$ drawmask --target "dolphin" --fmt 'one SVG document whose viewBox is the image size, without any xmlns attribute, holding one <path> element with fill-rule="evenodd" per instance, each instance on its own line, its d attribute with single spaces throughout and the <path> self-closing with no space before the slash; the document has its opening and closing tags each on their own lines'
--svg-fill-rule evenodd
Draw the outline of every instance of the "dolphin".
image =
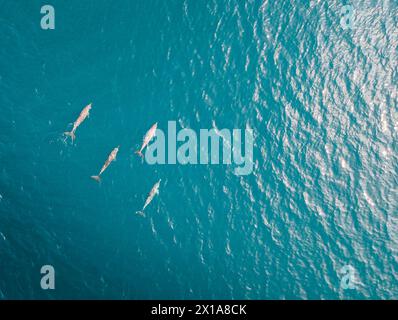
<svg viewBox="0 0 398 320">
<path fill-rule="evenodd" d="M 75 122 L 73 123 L 73 127 L 71 131 L 69 132 L 64 132 L 65 135 L 71 137 L 73 144 L 73 142 L 75 138 L 75 132 L 76 130 L 83 121 L 88 117 L 89 117 L 89 113 L 92 106 L 92 103 L 90 103 L 82 110 L 79 116 Z"/>
<path fill-rule="evenodd" d="M 110 164 L 112 162 L 116 160 L 117 152 L 118 154 L 119 148 L 121 146 L 117 146 L 119 147 L 114 148 L 110 154 L 109 154 L 108 158 L 101 169 L 100 173 L 97 175 L 95 175 L 91 176 L 91 178 L 99 182 L 101 181 L 100 175 L 101 177 L 101 175 L 106 169 Z"/>
<path fill-rule="evenodd" d="M 157 123 L 155 123 L 147 132 L 144 137 L 142 145 L 140 149 L 140 150 L 135 151 L 135 153 L 142 157 L 143 157 L 142 150 L 143 152 L 143 150 L 153 138 L 155 136 L 157 127 Z"/>
<path fill-rule="evenodd" d="M 151 202 L 155 196 L 155 195 L 159 194 L 159 188 L 161 180 L 161 178 L 152 188 L 148 195 L 148 196 L 142 209 L 142 210 L 136 212 L 136 214 L 138 214 L 144 217 L 145 217 L 144 211 L 145 209 Z"/>
</svg>

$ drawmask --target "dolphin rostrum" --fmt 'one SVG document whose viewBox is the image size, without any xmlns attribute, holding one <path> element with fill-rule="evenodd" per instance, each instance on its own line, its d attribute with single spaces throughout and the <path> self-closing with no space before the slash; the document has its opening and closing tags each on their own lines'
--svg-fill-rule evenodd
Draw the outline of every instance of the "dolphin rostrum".
<svg viewBox="0 0 398 320">
<path fill-rule="evenodd" d="M 140 215 L 145 216 L 144 212 L 145 208 L 149 205 L 155 196 L 155 195 L 159 194 L 159 188 L 161 180 L 161 178 L 152 188 L 148 196 L 142 209 L 142 210 L 135 212 Z"/>
<path fill-rule="evenodd" d="M 101 169 L 100 173 L 98 175 L 94 175 L 90 177 L 97 181 L 100 182 L 101 180 L 100 176 L 106 169 L 110 164 L 111 162 L 116 160 L 117 152 L 118 154 L 119 148 L 121 146 L 117 146 L 119 147 L 114 148 L 110 154 L 109 154 L 108 158 Z"/>
<path fill-rule="evenodd" d="M 63 133 L 67 136 L 70 136 L 72 140 L 72 144 L 75 138 L 75 132 L 76 130 L 83 121 L 88 117 L 89 117 L 89 113 L 92 106 L 92 103 L 90 103 L 82 110 L 79 116 L 75 122 L 73 123 L 73 127 L 71 131 L 69 132 L 65 132 Z"/>
<path fill-rule="evenodd" d="M 157 127 L 157 123 L 155 123 L 147 132 L 144 137 L 142 145 L 140 149 L 140 150 L 135 151 L 135 153 L 142 157 L 143 157 L 142 150 L 143 152 L 143 150 L 153 138 L 155 136 Z"/>
</svg>

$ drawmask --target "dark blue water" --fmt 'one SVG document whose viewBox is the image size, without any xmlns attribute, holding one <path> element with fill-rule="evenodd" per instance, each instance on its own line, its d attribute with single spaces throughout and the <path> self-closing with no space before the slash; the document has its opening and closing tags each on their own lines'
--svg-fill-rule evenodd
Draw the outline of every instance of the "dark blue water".
<svg viewBox="0 0 398 320">
<path fill-rule="evenodd" d="M 397 83 L 398 7 L 396 1 L 251 1 L 223 0 L 201 1 L 153 0 L 21 1 L 2 0 L 0 6 L 0 299 L 79 299 L 83 298 L 138 299 L 156 298 L 175 299 L 335 299 L 398 298 L 398 240 Z M 168 120 L 177 121 L 179 128 L 206 129 L 216 124 L 220 128 L 252 128 L 255 136 L 253 174 L 245 176 L 233 175 L 233 167 L 224 165 L 148 165 L 134 154 L 148 128 L 155 122 L 166 132 Z M 62 134 L 90 101 L 93 105 L 89 118 L 77 129 L 75 144 L 64 143 Z M 41 30 L 40 7 L 49 3 L 55 8 L 55 30 Z M 55 270 L 55 290 L 41 290 L 40 267 L 51 264 Z M 104 173 L 101 185 L 89 178 L 98 172 L 109 154 L 118 144 L 120 149 L 117 159 Z M 161 178 L 160 192 L 147 208 L 145 219 L 134 213 L 142 207 L 150 188 Z M 347 29 L 342 28 L 342 6 L 355 5 L 354 23 Z M 345 289 L 341 268 L 348 265 L 355 270 L 354 288 Z"/>
</svg>

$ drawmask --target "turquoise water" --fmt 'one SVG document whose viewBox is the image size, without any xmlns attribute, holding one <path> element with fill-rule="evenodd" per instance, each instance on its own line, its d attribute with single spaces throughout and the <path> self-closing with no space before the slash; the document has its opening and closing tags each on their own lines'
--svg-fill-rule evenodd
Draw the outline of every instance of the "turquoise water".
<svg viewBox="0 0 398 320">
<path fill-rule="evenodd" d="M 397 82 L 398 7 L 396 1 L 355 1 L 356 17 L 352 28 L 342 29 L 341 8 L 349 1 L 242 1 L 234 0 L 190 1 L 86 0 L 16 1 L 0 1 L 0 160 L 0 299 L 104 299 L 337 299 L 398 298 L 398 241 Z M 253 174 L 237 177 L 229 165 L 148 165 L 134 154 L 144 134 L 154 122 L 165 131 L 169 120 L 196 131 L 202 128 L 252 128 L 255 136 Z M 78 128 L 75 144 L 64 143 L 62 135 L 90 101 L 93 105 L 89 118 Z M 40 7 L 49 3 L 55 8 L 55 30 L 41 30 Z M 99 171 L 110 151 L 118 145 L 120 149 L 116 162 L 110 165 L 99 185 L 89 177 Z M 40 268 L 49 264 L 55 268 L 55 290 L 42 290 Z M 150 188 L 161 178 L 160 193 L 147 208 L 145 219 L 134 213 L 142 207 Z M 355 270 L 355 289 L 343 289 L 341 268 L 348 264 Z"/>
</svg>

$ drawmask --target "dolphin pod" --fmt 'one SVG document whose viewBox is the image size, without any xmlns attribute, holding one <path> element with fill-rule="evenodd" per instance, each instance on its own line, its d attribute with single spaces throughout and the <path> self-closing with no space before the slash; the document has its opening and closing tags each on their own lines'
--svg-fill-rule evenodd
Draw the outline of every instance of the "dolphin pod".
<svg viewBox="0 0 398 320">
<path fill-rule="evenodd" d="M 67 137 L 70 137 L 73 143 L 76 138 L 75 134 L 78 127 L 83 123 L 85 119 L 89 117 L 89 114 L 92 107 L 92 102 L 85 107 L 83 109 L 77 119 L 73 124 L 72 130 L 68 132 L 64 132 L 65 137 L 66 135 L 65 142 Z M 90 177 L 98 182 L 101 182 L 101 176 L 111 163 L 116 160 L 117 154 L 119 150 L 120 146 L 118 146 L 112 150 L 104 164 L 101 169 L 98 175 L 93 175 Z M 143 141 L 140 149 L 134 152 L 143 158 L 142 152 L 152 139 L 156 136 L 157 124 L 156 122 L 146 133 L 143 139 Z M 144 205 L 141 210 L 136 212 L 138 214 L 145 217 L 144 210 L 148 206 L 155 196 L 155 195 L 159 194 L 159 190 L 161 178 L 152 188 L 148 195 Z"/>
</svg>

